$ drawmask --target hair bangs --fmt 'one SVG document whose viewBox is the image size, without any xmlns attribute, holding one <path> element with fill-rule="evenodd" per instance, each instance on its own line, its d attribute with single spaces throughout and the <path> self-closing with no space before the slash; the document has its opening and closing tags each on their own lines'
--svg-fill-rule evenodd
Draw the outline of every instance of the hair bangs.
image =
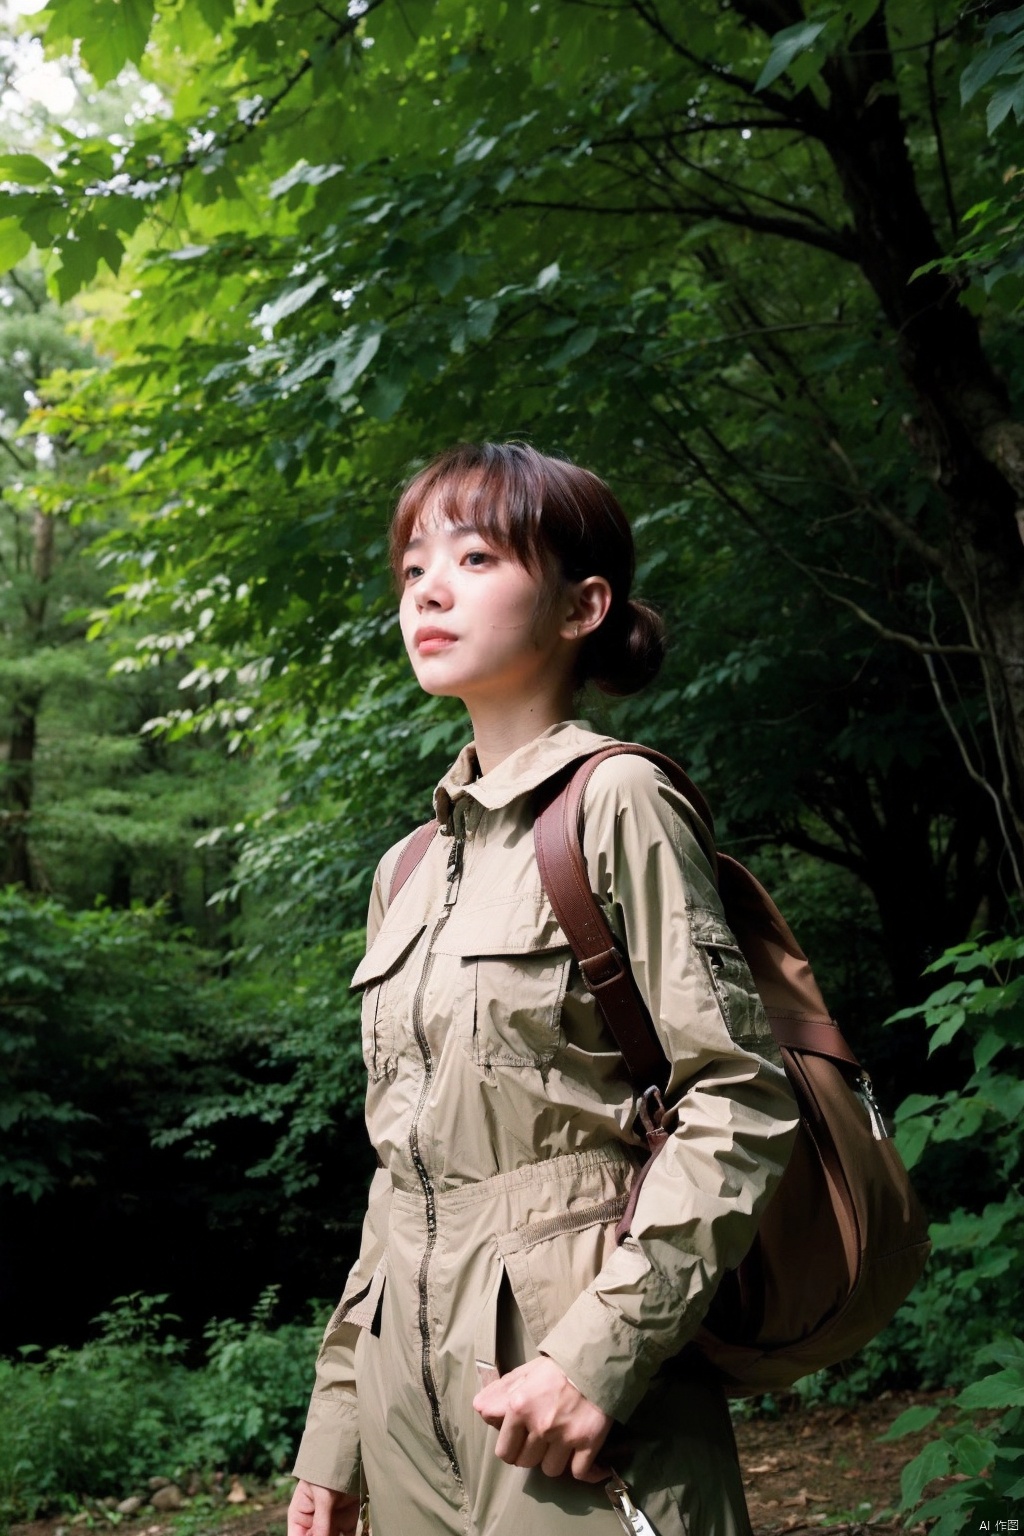
<svg viewBox="0 0 1024 1536">
<path fill-rule="evenodd" d="M 448 451 L 413 478 L 401 495 L 390 530 L 390 560 L 396 581 L 400 581 L 402 558 L 417 525 L 427 518 L 458 528 L 476 530 L 493 546 L 528 569 L 538 569 L 542 563 L 541 523 L 545 488 L 539 473 L 519 444 L 460 445 Z"/>
</svg>

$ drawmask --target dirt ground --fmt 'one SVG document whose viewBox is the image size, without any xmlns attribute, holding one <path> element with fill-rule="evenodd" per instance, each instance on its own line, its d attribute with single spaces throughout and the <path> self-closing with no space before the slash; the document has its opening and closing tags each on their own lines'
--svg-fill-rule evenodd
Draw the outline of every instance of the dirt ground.
<svg viewBox="0 0 1024 1536">
<path fill-rule="evenodd" d="M 935 1432 L 935 1428 L 888 1444 L 877 1440 L 902 1412 L 915 1403 L 943 1402 L 945 1397 L 935 1394 L 885 1393 L 875 1400 L 846 1409 L 829 1406 L 786 1412 L 776 1419 L 754 1419 L 736 1424 L 736 1436 L 755 1536 L 776 1536 L 780 1533 L 827 1526 L 830 1530 L 852 1534 L 867 1529 L 885 1533 L 902 1531 L 904 1517 L 898 1517 L 901 1470 Z"/>
<path fill-rule="evenodd" d="M 775 1418 L 757 1418 L 736 1423 L 736 1436 L 755 1536 L 773 1536 L 825 1528 L 839 1536 L 894 1535 L 903 1530 L 903 1522 L 895 1513 L 899 1503 L 901 1470 L 934 1430 L 889 1444 L 879 1444 L 878 1438 L 904 1410 L 914 1404 L 944 1400 L 936 1395 L 884 1393 L 877 1400 L 845 1409 L 832 1406 L 794 1409 Z M 117 1519 L 116 1530 L 130 1536 L 283 1536 L 286 1506 L 280 1485 L 272 1490 L 249 1485 L 244 1503 L 204 1509 L 205 1500 L 194 1499 L 176 1516 L 161 1516 L 146 1506 L 134 1517 Z M 91 1531 L 116 1529 L 98 1509 L 12 1527 L 9 1536 L 79 1536 Z"/>
</svg>

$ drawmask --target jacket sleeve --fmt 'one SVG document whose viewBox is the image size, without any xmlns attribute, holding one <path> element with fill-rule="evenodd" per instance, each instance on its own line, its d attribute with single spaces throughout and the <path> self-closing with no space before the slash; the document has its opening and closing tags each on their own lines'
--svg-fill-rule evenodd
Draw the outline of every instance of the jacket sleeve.
<svg viewBox="0 0 1024 1536">
<path fill-rule="evenodd" d="M 316 1485 L 350 1493 L 359 1492 L 360 1458 L 354 1358 L 359 1329 L 371 1320 L 376 1303 L 376 1280 L 384 1255 L 392 1190 L 389 1172 L 378 1168 L 371 1182 L 367 1209 L 363 1223 L 359 1255 L 348 1276 L 338 1307 L 328 1323 L 317 1358 L 315 1382 L 292 1475 Z M 399 849 L 393 849 L 384 857 L 375 875 L 367 920 L 367 948 L 374 939 L 386 909 L 383 892 L 387 889 Z"/>
<path fill-rule="evenodd" d="M 327 1327 L 317 1359 L 315 1383 L 292 1475 L 317 1485 L 349 1493 L 359 1492 L 360 1460 L 354 1357 L 360 1327 L 368 1325 L 376 1304 L 375 1282 L 384 1252 L 391 1193 L 390 1174 L 378 1168 L 371 1183 L 368 1207 L 364 1222 L 359 1256 L 350 1273 L 340 1302 Z"/>
<path fill-rule="evenodd" d="M 668 1091 L 672 1135 L 646 1176 L 628 1236 L 540 1345 L 585 1396 L 618 1420 L 626 1420 L 638 1405 L 658 1367 L 693 1338 L 725 1270 L 737 1266 L 753 1239 L 761 1212 L 785 1168 L 798 1121 L 796 1107 L 748 968 L 725 923 L 710 865 L 695 834 L 692 810 L 661 772 L 641 757 L 619 757 L 597 768 L 586 791 L 584 849 L 592 885 L 630 959 L 633 975 L 672 1065 Z"/>
</svg>

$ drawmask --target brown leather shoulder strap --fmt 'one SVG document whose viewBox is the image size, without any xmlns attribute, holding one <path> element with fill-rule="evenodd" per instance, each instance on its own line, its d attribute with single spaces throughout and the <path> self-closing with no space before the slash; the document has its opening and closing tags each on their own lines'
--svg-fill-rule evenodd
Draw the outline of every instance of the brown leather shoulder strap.
<svg viewBox="0 0 1024 1536">
<path fill-rule="evenodd" d="M 408 839 L 400 854 L 393 872 L 388 894 L 387 906 L 391 905 L 404 885 L 419 865 L 439 829 L 437 820 L 432 820 L 417 828 Z"/>
<path fill-rule="evenodd" d="M 702 824 L 695 827 L 714 866 L 714 846 L 710 843 L 712 819 L 705 800 L 681 768 L 670 759 L 638 744 L 621 743 L 572 763 L 542 789 L 534 827 L 535 849 L 542 882 L 551 904 L 577 958 L 582 973 L 623 1056 L 635 1086 L 642 1088 L 666 1085 L 669 1066 L 646 1009 L 636 989 L 628 964 L 622 957 L 591 888 L 582 848 L 584 793 L 594 771 L 608 758 L 624 754 L 643 756 L 657 765 L 690 803 Z"/>
</svg>

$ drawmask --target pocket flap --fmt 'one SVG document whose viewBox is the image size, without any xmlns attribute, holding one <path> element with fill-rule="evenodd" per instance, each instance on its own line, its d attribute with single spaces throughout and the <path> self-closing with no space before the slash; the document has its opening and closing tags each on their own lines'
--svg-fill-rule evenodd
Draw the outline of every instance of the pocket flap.
<svg viewBox="0 0 1024 1536">
<path fill-rule="evenodd" d="M 498 903 L 456 906 L 434 944 L 437 953 L 460 958 L 528 954 L 568 948 L 569 942 L 543 892 L 536 891 Z"/>
<path fill-rule="evenodd" d="M 414 928 L 391 926 L 385 923 L 380 930 L 353 974 L 350 984 L 352 990 L 382 979 L 402 961 L 422 934 L 425 925 L 421 924 Z"/>
</svg>

